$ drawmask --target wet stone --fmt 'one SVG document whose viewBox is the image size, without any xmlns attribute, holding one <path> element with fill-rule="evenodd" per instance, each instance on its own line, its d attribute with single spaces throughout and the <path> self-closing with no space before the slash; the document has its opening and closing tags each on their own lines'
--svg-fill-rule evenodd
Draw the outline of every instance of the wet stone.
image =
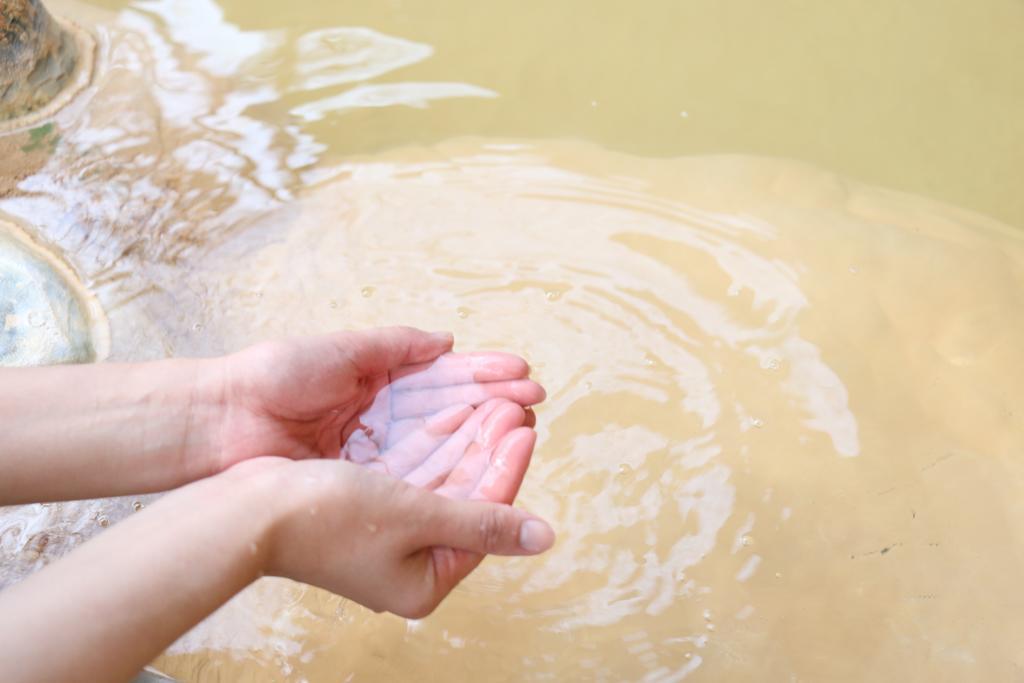
<svg viewBox="0 0 1024 683">
<path fill-rule="evenodd" d="M 88 362 L 96 358 L 88 315 L 75 289 L 65 276 L 40 253 L 0 227 L 0 366 L 22 366 Z"/>
</svg>

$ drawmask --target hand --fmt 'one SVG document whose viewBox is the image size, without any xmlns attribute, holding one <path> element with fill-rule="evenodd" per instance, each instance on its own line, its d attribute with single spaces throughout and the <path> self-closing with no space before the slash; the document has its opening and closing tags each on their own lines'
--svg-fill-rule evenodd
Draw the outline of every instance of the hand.
<svg viewBox="0 0 1024 683">
<path fill-rule="evenodd" d="M 523 423 L 524 409 L 507 401 L 493 401 L 481 407 L 456 430 L 469 438 L 447 440 L 414 468 L 402 463 L 407 472 L 401 480 L 372 469 L 386 469 L 391 461 L 386 453 L 363 468 L 351 462 L 311 461 L 299 462 L 256 460 L 239 467 L 273 467 L 274 483 L 266 487 L 283 508 L 268 540 L 266 571 L 325 588 L 378 611 L 386 610 L 408 618 L 420 618 L 432 612 L 445 596 L 489 554 L 526 555 L 544 552 L 554 543 L 554 534 L 546 523 L 511 506 L 529 464 L 536 436 L 531 428 L 515 426 Z M 434 492 L 417 488 L 425 482 Z"/>
<path fill-rule="evenodd" d="M 408 328 L 387 328 L 362 332 L 347 332 L 262 344 L 227 357 L 215 391 L 218 407 L 209 473 L 220 471 L 250 457 L 277 455 L 295 459 L 339 457 L 344 442 L 355 439 L 345 456 L 361 461 L 369 460 L 367 447 L 386 450 L 432 420 L 431 426 L 456 429 L 473 413 L 471 409 L 493 398 L 506 398 L 526 407 L 544 399 L 544 390 L 528 378 L 529 366 L 519 357 L 502 353 L 451 354 L 452 338 L 447 334 L 431 334 Z M 368 410 L 365 425 L 358 416 Z"/>
</svg>

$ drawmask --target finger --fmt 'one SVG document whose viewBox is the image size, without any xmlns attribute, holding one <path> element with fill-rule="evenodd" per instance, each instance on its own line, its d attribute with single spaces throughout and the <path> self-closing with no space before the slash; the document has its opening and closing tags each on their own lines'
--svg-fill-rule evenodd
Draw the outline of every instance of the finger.
<svg viewBox="0 0 1024 683">
<path fill-rule="evenodd" d="M 525 360 L 512 354 L 495 352 L 461 354 L 451 353 L 445 354 L 433 361 L 403 366 L 392 371 L 391 378 L 391 385 L 394 390 L 399 391 L 463 384 L 519 379 L 528 377 L 530 369 Z"/>
<path fill-rule="evenodd" d="M 523 409 L 516 404 L 506 403 L 496 409 L 484 423 L 477 437 L 460 460 L 448 475 L 444 483 L 434 492 L 452 498 L 468 498 L 477 486 L 507 435 L 521 425 L 525 416 Z"/>
<path fill-rule="evenodd" d="M 484 421 L 495 410 L 505 402 L 501 400 L 493 400 L 482 405 L 465 421 L 463 425 L 414 469 L 402 477 L 409 484 L 422 488 L 433 488 L 440 484 L 463 457 L 470 445 L 476 439 Z"/>
<path fill-rule="evenodd" d="M 527 379 L 491 382 L 481 384 L 467 384 L 435 388 L 429 388 L 397 393 L 392 397 L 392 408 L 394 417 L 398 419 L 430 414 L 455 403 L 474 405 L 479 405 L 489 400 L 497 398 L 509 400 L 524 406 L 529 406 L 543 401 L 546 395 L 544 389 L 537 383 Z"/>
<path fill-rule="evenodd" d="M 348 356 L 360 374 L 367 376 L 389 371 L 401 366 L 428 362 L 451 350 L 454 342 L 451 334 L 446 332 L 430 333 L 410 327 L 388 327 L 338 335 L 337 343 Z"/>
<path fill-rule="evenodd" d="M 482 474 L 468 498 L 476 500 L 485 500 L 497 503 L 511 504 L 515 499 L 527 471 L 535 446 L 537 435 L 531 428 L 522 427 L 507 434 L 495 450 L 487 468 Z"/>
<path fill-rule="evenodd" d="M 384 471 L 401 479 L 425 460 L 455 432 L 459 429 L 474 412 L 473 407 L 466 405 L 455 405 L 433 416 L 405 421 L 409 431 L 382 454 L 377 462 L 384 466 Z"/>
<path fill-rule="evenodd" d="M 536 415 L 532 408 L 526 408 L 526 416 L 524 422 L 524 426 L 532 428 L 536 427 Z"/>
<path fill-rule="evenodd" d="M 546 522 L 537 517 L 508 505 L 479 501 L 458 501 L 434 495 L 429 509 L 422 518 L 418 537 L 427 545 L 442 546 L 482 554 L 513 555 L 534 555 L 545 551 L 553 545 L 555 538 L 554 532 Z"/>
</svg>

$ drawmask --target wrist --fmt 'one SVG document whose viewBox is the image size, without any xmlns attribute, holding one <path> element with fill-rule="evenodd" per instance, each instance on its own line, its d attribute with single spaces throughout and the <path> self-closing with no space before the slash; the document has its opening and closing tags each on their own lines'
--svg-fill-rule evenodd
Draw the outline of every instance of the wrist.
<svg viewBox="0 0 1024 683">
<path fill-rule="evenodd" d="M 186 380 L 186 407 L 183 412 L 186 422 L 183 429 L 181 449 L 183 482 L 195 481 L 218 474 L 222 471 L 219 457 L 224 448 L 223 427 L 227 419 L 228 401 L 228 390 L 226 377 L 225 362 L 223 358 L 175 360 L 181 364 L 179 371 Z"/>
<path fill-rule="evenodd" d="M 214 517 L 224 517 L 224 522 L 243 549 L 242 558 L 249 581 L 273 572 L 275 541 L 280 529 L 291 517 L 291 496 L 287 492 L 289 485 L 289 460 L 275 457 L 261 457 L 245 461 L 192 486 L 203 488 L 203 506 L 215 512 Z"/>
</svg>

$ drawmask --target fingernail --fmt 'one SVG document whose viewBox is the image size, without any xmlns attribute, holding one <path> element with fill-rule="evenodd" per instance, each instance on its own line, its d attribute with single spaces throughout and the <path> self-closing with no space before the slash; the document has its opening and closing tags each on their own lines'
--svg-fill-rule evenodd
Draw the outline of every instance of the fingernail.
<svg viewBox="0 0 1024 683">
<path fill-rule="evenodd" d="M 444 343 L 453 343 L 454 339 L 454 335 L 450 332 L 435 332 L 430 335 L 437 341 Z"/>
<path fill-rule="evenodd" d="M 521 526 L 519 537 L 519 542 L 522 549 L 527 552 L 532 553 L 540 553 L 545 551 L 553 545 L 554 541 L 554 532 L 546 523 L 539 520 L 531 519 L 527 519 Z"/>
</svg>

